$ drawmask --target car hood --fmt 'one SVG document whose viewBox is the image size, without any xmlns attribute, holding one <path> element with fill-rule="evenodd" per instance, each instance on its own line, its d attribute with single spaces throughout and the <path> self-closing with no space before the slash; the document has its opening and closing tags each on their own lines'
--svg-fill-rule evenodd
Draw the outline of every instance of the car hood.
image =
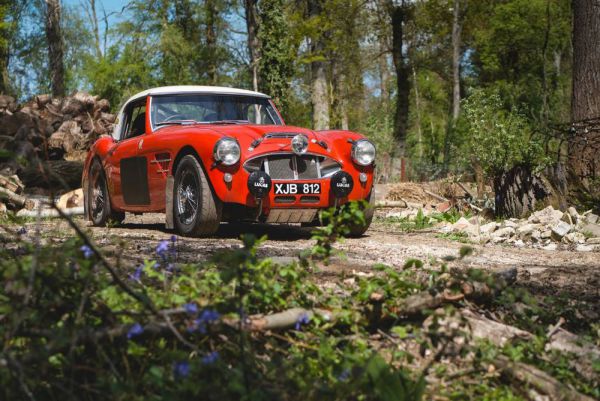
<svg viewBox="0 0 600 401">
<path fill-rule="evenodd" d="M 240 145 L 242 154 L 242 161 L 270 153 L 291 152 L 291 138 L 299 133 L 307 136 L 309 140 L 308 152 L 336 159 L 341 162 L 350 158 L 352 142 L 365 137 L 355 132 L 337 130 L 315 131 L 304 128 L 286 125 L 260 125 L 244 124 L 242 125 L 217 125 L 175 126 L 162 128 L 160 132 L 169 133 L 202 134 L 211 131 L 223 137 L 231 137 L 236 139 Z"/>
</svg>

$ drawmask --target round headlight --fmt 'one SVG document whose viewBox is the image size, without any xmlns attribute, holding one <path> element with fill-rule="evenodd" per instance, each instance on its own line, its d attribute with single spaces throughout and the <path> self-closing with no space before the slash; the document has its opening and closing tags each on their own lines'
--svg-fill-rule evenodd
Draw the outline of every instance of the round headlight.
<svg viewBox="0 0 600 401">
<path fill-rule="evenodd" d="M 375 146 L 368 140 L 364 139 L 360 139 L 355 142 L 352 148 L 352 159 L 358 164 L 362 166 L 366 166 L 371 164 L 374 162 L 376 153 Z"/>
<path fill-rule="evenodd" d="M 307 150 L 309 142 L 308 137 L 302 134 L 297 134 L 299 135 L 294 136 L 291 142 L 291 146 L 294 153 L 298 155 L 304 154 Z"/>
<path fill-rule="evenodd" d="M 239 161 L 241 153 L 239 144 L 235 139 L 227 137 L 221 139 L 216 143 L 213 154 L 215 160 L 227 166 L 230 166 L 235 164 Z"/>
</svg>

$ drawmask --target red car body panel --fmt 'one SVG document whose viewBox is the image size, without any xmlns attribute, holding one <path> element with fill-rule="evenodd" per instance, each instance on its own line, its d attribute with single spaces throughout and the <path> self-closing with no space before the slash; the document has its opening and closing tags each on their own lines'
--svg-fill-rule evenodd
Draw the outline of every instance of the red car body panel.
<svg viewBox="0 0 600 401">
<path fill-rule="evenodd" d="M 269 133 L 289 133 L 306 135 L 309 139 L 307 154 L 323 156 L 334 160 L 341 164 L 341 169 L 351 175 L 354 181 L 354 187 L 348 196 L 337 200 L 338 204 L 353 200 L 367 200 L 372 190 L 374 165 L 360 166 L 351 159 L 352 141 L 365 138 L 359 134 L 347 131 L 315 131 L 287 125 L 255 125 L 251 124 L 167 126 L 152 131 L 150 112 L 146 116 L 146 134 L 118 141 L 111 137 L 105 136 L 97 140 L 90 149 L 85 164 L 83 182 L 85 191 L 88 172 L 92 161 L 96 158 L 101 161 L 107 180 L 109 195 L 112 209 L 116 211 L 137 212 L 164 212 L 166 205 L 166 186 L 168 177 L 174 175 L 175 164 L 181 155 L 192 150 L 198 156 L 215 194 L 223 203 L 257 207 L 257 201 L 247 188 L 249 173 L 243 166 L 247 160 L 274 153 L 292 153 L 290 138 L 266 138 L 253 150 L 251 143 Z M 120 166 L 123 159 L 145 160 L 149 198 L 145 204 L 127 204 L 122 190 L 123 176 Z M 302 204 L 298 195 L 293 203 L 275 204 L 273 188 L 262 202 L 263 213 L 268 214 L 271 208 L 326 208 L 335 204 L 336 200 L 331 194 L 329 177 L 306 180 L 293 180 L 297 184 L 321 182 L 321 192 L 318 203 Z M 232 167 L 214 163 L 213 152 L 216 142 L 223 137 L 237 138 L 241 149 L 240 161 Z M 228 183 L 223 179 L 226 172 L 232 174 L 232 181 Z M 146 97 L 146 110 L 150 110 L 151 95 Z M 365 173 L 367 178 L 363 183 L 359 178 L 360 173 Z M 326 148 L 320 145 L 320 140 L 326 144 Z"/>
</svg>

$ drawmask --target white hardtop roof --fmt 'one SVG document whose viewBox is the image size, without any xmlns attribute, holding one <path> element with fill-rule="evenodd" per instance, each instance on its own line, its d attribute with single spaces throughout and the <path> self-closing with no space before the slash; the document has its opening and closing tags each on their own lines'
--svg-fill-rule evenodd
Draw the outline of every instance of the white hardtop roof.
<svg viewBox="0 0 600 401">
<path fill-rule="evenodd" d="M 221 94 L 240 95 L 255 96 L 267 98 L 270 96 L 258 92 L 242 89 L 214 86 L 181 85 L 182 86 L 168 86 L 152 88 L 136 94 L 126 101 L 127 104 L 132 100 L 151 95 L 161 95 L 193 93 Z"/>
</svg>

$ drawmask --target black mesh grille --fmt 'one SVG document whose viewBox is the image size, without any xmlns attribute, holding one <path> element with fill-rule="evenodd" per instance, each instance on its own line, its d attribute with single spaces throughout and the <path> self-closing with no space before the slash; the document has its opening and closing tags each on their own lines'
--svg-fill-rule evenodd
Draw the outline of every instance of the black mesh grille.
<svg viewBox="0 0 600 401">
<path fill-rule="evenodd" d="M 269 175 L 270 175 L 272 179 L 295 179 L 293 165 L 292 156 L 273 156 L 268 158 Z"/>
<path fill-rule="evenodd" d="M 315 179 L 319 177 L 316 157 L 305 156 L 303 157 L 296 157 L 298 176 L 299 179 Z"/>
</svg>

